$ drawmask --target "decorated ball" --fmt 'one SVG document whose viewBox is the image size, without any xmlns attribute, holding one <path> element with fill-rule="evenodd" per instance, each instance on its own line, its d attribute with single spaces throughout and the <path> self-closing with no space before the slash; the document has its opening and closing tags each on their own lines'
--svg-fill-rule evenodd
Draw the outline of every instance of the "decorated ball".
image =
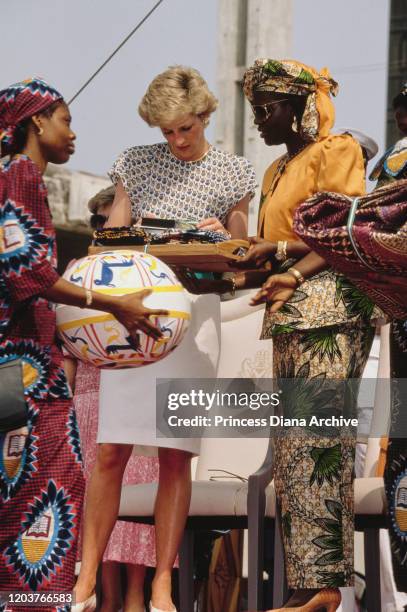
<svg viewBox="0 0 407 612">
<path fill-rule="evenodd" d="M 76 260 L 62 276 L 68 281 L 80 287 L 109 295 L 124 295 L 148 288 L 153 292 L 143 300 L 144 305 L 149 308 L 168 309 L 168 316 L 151 316 L 150 321 L 161 329 L 163 337 L 156 341 L 141 331 L 131 336 L 124 326 L 117 321 L 113 315 L 105 312 L 59 304 L 56 309 L 57 329 L 59 336 L 70 355 L 100 368 L 117 368 L 138 367 L 159 361 L 172 352 L 181 342 L 189 325 L 191 315 L 190 298 L 171 269 L 159 259 L 149 254 L 129 250 L 105 251 Z"/>
</svg>

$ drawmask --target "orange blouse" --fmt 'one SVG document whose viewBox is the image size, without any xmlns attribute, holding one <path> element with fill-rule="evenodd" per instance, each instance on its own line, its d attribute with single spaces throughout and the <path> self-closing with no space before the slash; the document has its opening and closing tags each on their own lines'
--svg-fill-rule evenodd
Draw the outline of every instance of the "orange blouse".
<svg viewBox="0 0 407 612">
<path fill-rule="evenodd" d="M 350 196 L 359 196 L 365 193 L 365 170 L 361 147 L 349 134 L 342 135 L 330 135 L 308 146 L 291 160 L 287 161 L 281 171 L 281 167 L 284 163 L 285 156 L 275 160 L 267 170 L 263 179 L 261 207 L 259 215 L 259 234 L 270 241 L 287 240 L 298 240 L 292 229 L 294 212 L 297 206 L 316 193 L 322 191 L 330 191 L 337 192 Z"/>
</svg>

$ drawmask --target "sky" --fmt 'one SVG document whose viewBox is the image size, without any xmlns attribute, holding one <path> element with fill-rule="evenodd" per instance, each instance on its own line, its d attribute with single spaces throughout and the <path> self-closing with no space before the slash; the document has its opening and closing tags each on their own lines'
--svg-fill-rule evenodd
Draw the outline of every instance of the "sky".
<svg viewBox="0 0 407 612">
<path fill-rule="evenodd" d="M 127 146 L 162 141 L 159 130 L 147 126 L 138 115 L 137 106 L 151 79 L 168 66 L 181 63 L 193 66 L 202 72 L 210 87 L 216 92 L 217 42 L 217 20 L 218 0 L 165 0 L 155 12 L 71 106 L 74 129 L 77 133 L 77 150 L 67 167 L 104 175 L 120 152 Z M 0 0 L 0 12 L 2 19 L 2 48 L 7 51 L 7 61 L 2 62 L 0 88 L 35 74 L 43 77 L 55 86 L 69 99 L 149 10 L 157 0 L 21 0 L 14 2 Z M 292 56 L 317 67 L 327 65 L 340 85 L 340 92 L 336 100 L 337 114 L 336 125 L 361 129 L 376 139 L 382 151 L 384 146 L 389 8 L 389 0 L 293 0 L 293 43 Z M 213 134 L 211 125 L 208 131 L 209 141 Z"/>
</svg>

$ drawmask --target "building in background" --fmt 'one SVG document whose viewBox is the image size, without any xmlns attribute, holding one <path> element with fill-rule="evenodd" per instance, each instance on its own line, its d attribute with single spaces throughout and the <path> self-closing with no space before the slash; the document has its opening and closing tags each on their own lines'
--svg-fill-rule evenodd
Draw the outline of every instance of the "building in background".
<svg viewBox="0 0 407 612">
<path fill-rule="evenodd" d="M 58 263 L 59 274 L 63 272 L 71 259 L 86 256 L 93 232 L 88 223 L 90 215 L 87 206 L 89 199 L 99 191 L 111 184 L 109 179 L 82 172 L 72 172 L 61 166 L 49 164 L 44 178 L 48 191 L 49 202 L 57 237 Z"/>
<path fill-rule="evenodd" d="M 406 0 L 391 0 L 390 25 L 389 50 L 388 63 L 388 84 L 387 107 L 387 122 L 386 139 L 387 147 L 396 142 L 400 137 L 394 118 L 392 106 L 392 100 L 400 91 L 403 85 L 407 80 L 407 4 Z"/>
<path fill-rule="evenodd" d="M 217 90 L 219 105 L 216 115 L 215 144 L 220 148 L 247 157 L 254 165 L 259 183 L 265 171 L 271 162 L 285 151 L 284 147 L 266 147 L 261 139 L 253 122 L 249 104 L 245 101 L 241 85 L 244 69 L 258 57 L 290 57 L 292 53 L 292 0 L 219 0 L 218 35 Z M 257 213 L 259 197 L 252 200 L 249 221 L 249 234 L 256 234 Z"/>
</svg>

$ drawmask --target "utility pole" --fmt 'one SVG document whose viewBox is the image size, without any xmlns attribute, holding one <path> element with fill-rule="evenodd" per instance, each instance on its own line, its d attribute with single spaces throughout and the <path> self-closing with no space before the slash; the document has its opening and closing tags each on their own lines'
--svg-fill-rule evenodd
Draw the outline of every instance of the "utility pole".
<svg viewBox="0 0 407 612">
<path fill-rule="evenodd" d="M 284 152 L 284 147 L 267 147 L 261 139 L 253 122 L 250 106 L 244 98 L 241 85 L 244 70 L 258 57 L 267 57 L 284 59 L 292 56 L 292 0 L 219 0 L 219 16 L 217 89 L 219 101 L 219 107 L 216 114 L 215 140 L 216 146 L 248 158 L 254 165 L 259 186 L 265 170 L 273 160 Z M 249 233 L 256 234 L 258 202 L 259 196 L 252 200 L 249 219 Z"/>
</svg>

